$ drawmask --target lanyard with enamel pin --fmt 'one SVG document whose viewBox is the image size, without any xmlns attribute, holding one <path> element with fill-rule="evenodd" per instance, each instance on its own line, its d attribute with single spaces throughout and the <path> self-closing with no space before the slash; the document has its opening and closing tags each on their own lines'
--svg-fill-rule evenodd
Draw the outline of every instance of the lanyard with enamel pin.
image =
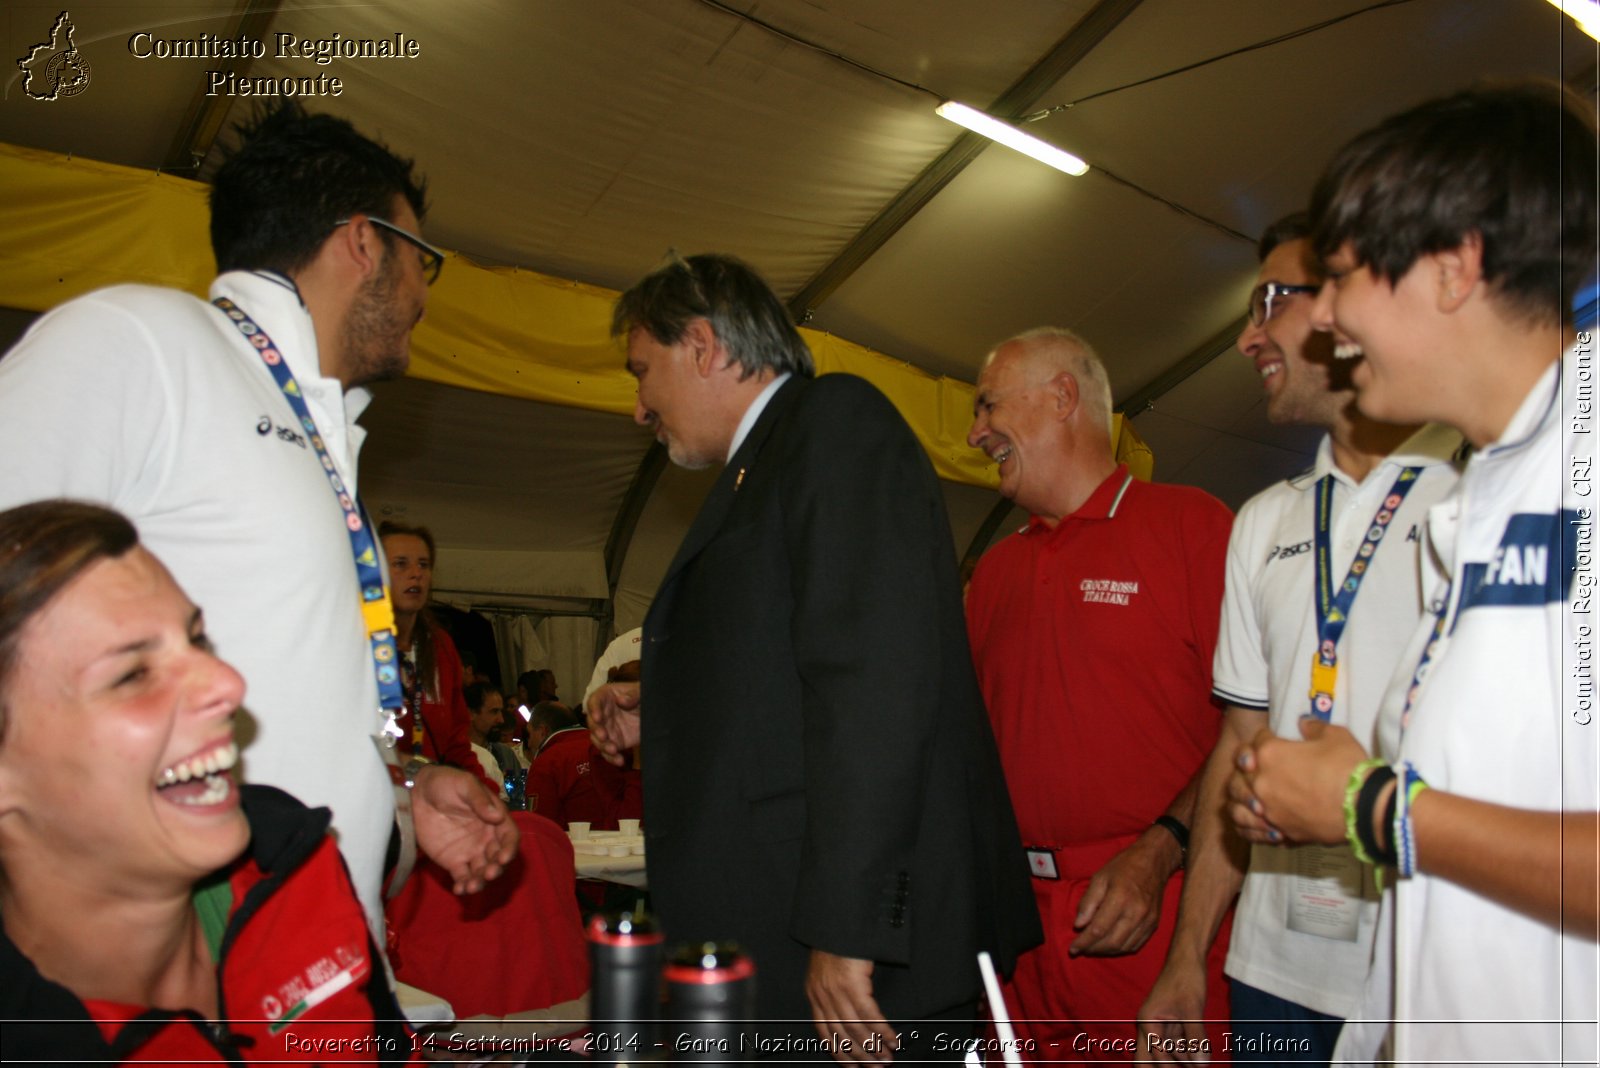
<svg viewBox="0 0 1600 1068">
<path fill-rule="evenodd" d="M 1333 475 L 1326 475 L 1317 483 L 1315 503 L 1315 605 L 1317 616 L 1318 643 L 1312 659 L 1309 714 L 1325 722 L 1331 721 L 1338 674 L 1337 646 L 1362 583 L 1379 543 L 1406 496 L 1416 484 L 1421 467 L 1405 467 L 1400 473 L 1380 504 L 1337 595 L 1331 589 L 1331 538 Z"/>
<path fill-rule="evenodd" d="M 1310 715 L 1327 723 L 1332 718 L 1338 673 L 1337 648 L 1352 607 L 1379 544 L 1410 489 L 1415 485 L 1421 468 L 1404 467 L 1382 501 L 1336 595 L 1332 585 L 1331 543 L 1333 474 L 1326 475 L 1316 484 L 1314 603 L 1318 644 L 1311 661 Z M 1375 896 L 1371 873 L 1346 846 L 1304 844 L 1291 852 L 1285 927 L 1298 933 L 1347 943 L 1357 942 L 1361 928 L 1362 901 Z"/>
<path fill-rule="evenodd" d="M 394 785 L 401 844 L 399 858 L 390 885 L 390 896 L 399 891 L 415 862 L 415 836 L 409 791 L 415 780 L 414 761 L 402 766 L 395 743 L 403 734 L 397 719 L 405 707 L 396 639 L 396 627 L 387 577 L 381 565 L 370 521 L 360 501 L 346 489 L 295 378 L 284 357 L 268 335 L 246 312 L 225 296 L 211 302 L 224 313 L 262 359 L 306 433 L 344 515 L 362 597 L 362 614 L 368 637 L 383 726 L 372 738 Z"/>
</svg>

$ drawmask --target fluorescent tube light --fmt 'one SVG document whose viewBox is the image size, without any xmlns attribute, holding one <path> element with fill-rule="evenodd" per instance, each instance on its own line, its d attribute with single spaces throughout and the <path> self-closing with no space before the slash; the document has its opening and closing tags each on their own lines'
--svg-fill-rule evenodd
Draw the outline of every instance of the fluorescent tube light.
<svg viewBox="0 0 1600 1068">
<path fill-rule="evenodd" d="M 1548 0 L 1551 4 L 1561 10 L 1575 21 L 1581 30 L 1593 38 L 1600 39 L 1600 5 L 1593 0 Z"/>
<path fill-rule="evenodd" d="M 1086 162 L 1015 127 L 958 102 L 948 100 L 936 109 L 936 113 L 946 119 L 1074 176 L 1081 176 L 1090 169 Z"/>
</svg>

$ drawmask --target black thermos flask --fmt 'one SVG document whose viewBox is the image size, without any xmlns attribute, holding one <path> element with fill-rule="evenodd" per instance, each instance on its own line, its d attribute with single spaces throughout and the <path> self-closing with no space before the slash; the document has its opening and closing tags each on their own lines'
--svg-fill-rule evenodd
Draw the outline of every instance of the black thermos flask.
<svg viewBox="0 0 1600 1068">
<path fill-rule="evenodd" d="M 748 1039 L 754 1007 L 754 963 L 731 942 L 707 942 L 676 947 L 666 966 L 668 1035 L 667 1048 L 672 1059 L 690 1061 L 740 1061 L 752 1059 Z"/>
<path fill-rule="evenodd" d="M 660 1059 L 656 1045 L 663 949 L 663 935 L 650 917 L 642 911 L 595 915 L 587 928 L 591 963 L 591 1025 L 590 1050 L 593 1061 L 604 1064 L 628 1063 Z"/>
</svg>

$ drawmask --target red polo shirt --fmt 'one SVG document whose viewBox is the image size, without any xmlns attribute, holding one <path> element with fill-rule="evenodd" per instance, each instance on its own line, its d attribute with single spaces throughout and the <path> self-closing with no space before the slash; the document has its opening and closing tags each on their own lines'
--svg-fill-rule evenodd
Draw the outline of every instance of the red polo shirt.
<svg viewBox="0 0 1600 1068">
<path fill-rule="evenodd" d="M 1056 846 L 1087 844 L 1145 831 L 1200 768 L 1216 742 L 1221 719 L 1210 698 L 1212 658 L 1218 631 L 1231 514 L 1219 501 L 1195 488 L 1137 481 L 1120 465 L 1077 511 L 1052 528 L 1037 518 L 988 552 L 975 571 L 965 606 L 979 681 L 990 713 L 1023 839 L 1027 845 Z"/>
<path fill-rule="evenodd" d="M 589 821 L 595 829 L 617 829 L 616 800 L 604 794 L 600 788 L 602 780 L 593 773 L 595 765 L 605 759 L 592 747 L 588 732 L 579 726 L 555 732 L 548 738 L 532 762 L 525 782 L 529 809 L 554 821 L 564 829 L 569 821 Z"/>
</svg>

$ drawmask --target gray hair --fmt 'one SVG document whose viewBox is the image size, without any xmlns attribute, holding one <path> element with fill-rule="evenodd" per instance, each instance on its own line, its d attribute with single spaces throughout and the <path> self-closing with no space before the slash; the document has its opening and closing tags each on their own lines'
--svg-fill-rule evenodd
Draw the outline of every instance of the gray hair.
<svg viewBox="0 0 1600 1068">
<path fill-rule="evenodd" d="M 1090 416 L 1104 426 L 1109 439 L 1112 426 L 1112 393 L 1105 365 L 1092 346 L 1080 335 L 1069 329 L 1052 326 L 1042 326 L 1025 331 L 1001 343 L 1019 342 L 1027 346 L 1030 360 L 1055 372 L 1064 371 L 1073 375 L 1078 383 L 1080 399 Z"/>
<path fill-rule="evenodd" d="M 683 258 L 671 252 L 667 263 L 651 272 L 618 298 L 612 315 L 611 336 L 623 338 L 633 329 L 642 328 L 663 346 L 677 343 L 692 320 L 705 318 L 741 370 L 741 380 L 768 369 L 808 377 L 815 376 L 813 358 L 781 301 L 757 272 L 736 258 L 715 254 L 702 254 Z"/>
</svg>

